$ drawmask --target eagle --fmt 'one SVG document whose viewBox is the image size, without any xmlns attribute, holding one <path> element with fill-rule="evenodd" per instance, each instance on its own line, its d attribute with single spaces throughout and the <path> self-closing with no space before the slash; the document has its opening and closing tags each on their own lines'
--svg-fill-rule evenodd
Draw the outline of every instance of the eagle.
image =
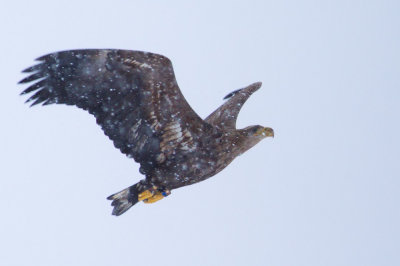
<svg viewBox="0 0 400 266">
<path fill-rule="evenodd" d="M 87 111 L 95 117 L 97 123 L 113 143 L 120 151 L 140 164 L 139 172 L 146 177 L 137 183 L 108 197 L 113 207 L 112 214 L 118 216 L 124 213 L 137 202 L 153 203 L 171 194 L 172 190 L 202 181 L 217 174 L 233 161 L 236 157 L 244 153 L 266 137 L 274 137 L 274 132 L 272 128 L 256 125 L 236 130 L 236 122 L 240 109 L 248 98 L 261 87 L 261 81 L 232 92 L 225 97 L 226 102 L 203 120 L 191 107 L 185 99 L 178 86 L 171 62 L 167 57 L 149 52 L 112 49 L 84 49 L 62 51 L 45 55 L 35 60 L 40 62 L 22 71 L 30 74 L 18 83 L 31 85 L 20 94 L 34 93 L 25 102 L 31 102 L 31 106 L 38 105 L 60 104 L 73 105 Z"/>
</svg>

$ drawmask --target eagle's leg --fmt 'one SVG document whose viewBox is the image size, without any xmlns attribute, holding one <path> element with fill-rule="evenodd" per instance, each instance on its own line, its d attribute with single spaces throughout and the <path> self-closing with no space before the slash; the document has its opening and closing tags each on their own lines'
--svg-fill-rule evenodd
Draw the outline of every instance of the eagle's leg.
<svg viewBox="0 0 400 266">
<path fill-rule="evenodd" d="M 170 190 L 166 189 L 157 189 L 153 194 L 152 196 L 142 201 L 145 203 L 154 203 L 158 201 L 171 194 Z"/>
</svg>

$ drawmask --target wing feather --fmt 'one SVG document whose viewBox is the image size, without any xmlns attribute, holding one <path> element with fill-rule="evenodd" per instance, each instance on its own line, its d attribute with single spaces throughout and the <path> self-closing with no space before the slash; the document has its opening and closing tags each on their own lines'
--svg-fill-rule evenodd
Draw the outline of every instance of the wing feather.
<svg viewBox="0 0 400 266">
<path fill-rule="evenodd" d="M 141 172 L 146 174 L 157 164 L 163 163 L 171 154 L 171 150 L 182 148 L 183 153 L 188 150 L 185 144 L 189 138 L 179 138 L 171 134 L 171 124 L 178 125 L 181 135 L 186 132 L 190 135 L 191 141 L 200 139 L 212 127 L 201 119 L 192 109 L 186 101 L 177 84 L 170 59 L 160 55 L 138 51 L 116 50 L 75 50 L 59 52 L 43 56 L 37 59 L 40 63 L 24 70 L 25 73 L 33 73 L 19 82 L 21 83 L 36 81 L 20 94 L 35 93 L 26 100 L 34 105 L 55 103 L 60 104 L 74 105 L 87 111 L 95 116 L 96 121 L 118 149 L 123 153 L 141 163 Z"/>
<path fill-rule="evenodd" d="M 226 130 L 236 130 L 236 121 L 239 113 L 243 105 L 248 99 L 251 95 L 261 87 L 262 83 L 260 82 L 256 82 L 244 88 L 236 90 L 230 93 L 223 98 L 228 100 L 227 101 L 207 117 L 204 121 L 218 128 Z"/>
</svg>

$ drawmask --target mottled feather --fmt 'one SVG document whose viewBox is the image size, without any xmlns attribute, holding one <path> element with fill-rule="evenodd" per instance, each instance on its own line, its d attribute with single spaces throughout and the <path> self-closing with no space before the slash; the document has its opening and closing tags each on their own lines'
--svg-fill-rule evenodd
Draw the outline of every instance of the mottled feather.
<svg viewBox="0 0 400 266">
<path fill-rule="evenodd" d="M 52 103 L 74 105 L 87 111 L 95 116 L 98 123 L 117 148 L 141 164 L 141 172 L 147 174 L 159 161 L 160 156 L 167 160 L 168 154 L 163 154 L 159 144 L 163 142 L 163 137 L 170 131 L 168 127 L 170 123 L 180 124 L 180 128 L 196 136 L 202 135 L 208 126 L 191 108 L 180 91 L 176 81 L 171 63 L 169 59 L 161 55 L 137 51 L 113 50 L 77 50 L 54 53 L 37 58 L 41 63 L 23 71 L 27 73 L 35 72 L 19 83 L 35 82 L 21 93 L 23 94 L 35 92 L 28 100 L 32 105 Z"/>
</svg>

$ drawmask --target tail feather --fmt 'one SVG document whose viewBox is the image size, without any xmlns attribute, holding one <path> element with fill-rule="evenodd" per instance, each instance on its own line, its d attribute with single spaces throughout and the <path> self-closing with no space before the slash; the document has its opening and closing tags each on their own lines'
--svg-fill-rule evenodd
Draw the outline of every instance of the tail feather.
<svg viewBox="0 0 400 266">
<path fill-rule="evenodd" d="M 139 188 L 140 187 L 139 183 L 136 184 L 131 186 L 119 192 L 112 195 L 107 198 L 108 200 L 112 200 L 111 206 L 115 207 L 114 208 L 112 212 L 112 215 L 114 215 L 118 216 L 124 213 L 130 208 L 138 202 Z"/>
</svg>

